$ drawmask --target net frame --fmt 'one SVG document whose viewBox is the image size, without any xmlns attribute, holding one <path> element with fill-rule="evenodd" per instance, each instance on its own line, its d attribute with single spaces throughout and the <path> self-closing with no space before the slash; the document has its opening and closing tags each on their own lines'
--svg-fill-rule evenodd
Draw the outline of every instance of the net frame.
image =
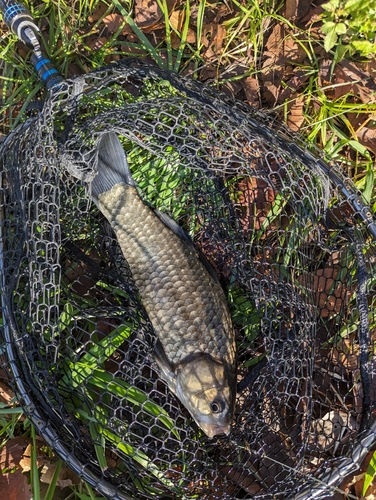
<svg viewBox="0 0 376 500">
<path fill-rule="evenodd" d="M 301 216 L 309 220 L 320 220 L 320 230 L 315 234 L 321 238 L 320 246 L 329 248 L 324 239 L 325 231 L 340 230 L 342 239 L 347 238 L 351 247 L 352 258 L 358 259 L 358 265 L 350 270 L 357 275 L 357 306 L 361 313 L 359 333 L 359 343 L 365 357 L 359 366 L 366 393 L 366 377 L 372 378 L 368 384 L 369 401 L 363 402 L 362 421 L 359 425 L 357 441 L 347 446 L 347 456 L 322 463 L 315 472 L 318 477 L 302 478 L 296 484 L 290 479 L 289 488 L 279 493 L 290 498 L 321 498 L 327 494 L 328 486 L 338 485 L 345 476 L 359 466 L 362 459 L 375 441 L 375 427 L 371 416 L 373 408 L 372 367 L 368 358 L 370 346 L 367 281 L 373 266 L 374 239 L 376 235 L 376 227 L 374 218 L 349 179 L 344 178 L 337 166 L 327 163 L 321 152 L 307 145 L 298 137 L 260 113 L 230 99 L 206 87 L 173 74 L 132 62 L 121 63 L 66 82 L 48 100 L 41 115 L 30 120 L 7 137 L 1 148 L 1 158 L 8 176 L 17 168 L 22 170 L 22 161 L 31 162 L 19 144 L 47 145 L 46 150 L 35 148 L 33 159 L 39 160 L 39 169 L 26 167 L 35 190 L 37 176 L 57 164 L 63 169 L 67 177 L 71 174 L 81 179 L 81 184 L 74 180 L 72 184 L 80 186 L 83 197 L 85 184 L 93 174 L 97 144 L 103 131 L 110 129 L 127 136 L 135 145 L 155 154 L 156 142 L 148 139 L 148 129 L 161 140 L 165 139 L 152 118 L 153 112 L 165 113 L 167 120 L 176 120 L 174 126 L 162 124 L 163 134 L 169 129 L 175 131 L 178 121 L 174 112 L 180 108 L 191 118 L 174 139 L 180 142 L 188 129 L 205 135 L 205 140 L 211 144 L 209 153 L 203 148 L 200 156 L 183 144 L 178 151 L 186 163 L 194 162 L 200 172 L 208 170 L 206 163 L 211 158 L 210 167 L 226 174 L 239 173 L 237 149 L 245 148 L 244 140 L 238 137 L 252 132 L 252 138 L 246 145 L 252 150 L 252 141 L 268 146 L 272 151 L 268 173 L 262 177 L 263 164 L 257 159 L 252 166 L 254 176 L 259 177 L 278 193 L 288 178 L 291 183 L 298 169 L 303 165 L 300 189 L 305 202 L 315 189 L 318 211 L 313 217 L 302 203 Z M 9 228 L 3 217 L 0 238 L 2 243 L 1 282 L 4 322 L 2 333 L 7 347 L 8 363 L 22 405 L 45 440 L 77 473 L 108 498 L 126 499 L 135 497 L 119 489 L 91 466 L 83 465 L 62 440 L 49 412 L 41 406 L 35 389 L 31 389 L 25 371 L 34 367 L 28 363 L 28 338 L 29 332 L 23 334 L 14 318 L 14 305 L 10 304 L 13 294 L 14 276 L 9 279 L 9 270 L 17 269 L 17 257 L 13 255 L 13 262 L 9 262 L 9 251 L 4 249 L 9 240 L 9 234 L 19 234 L 19 229 Z M 315 338 L 317 331 L 312 308 L 302 301 L 293 283 L 276 280 L 265 283 L 260 277 L 261 271 L 252 265 L 252 272 L 244 278 L 238 268 L 238 275 L 249 281 L 251 292 L 258 294 L 258 309 L 265 313 L 271 307 L 286 319 L 285 312 L 279 302 L 286 301 L 297 324 L 312 325 L 311 343 Z M 265 379 L 263 389 L 266 393 L 270 390 L 265 370 L 269 370 L 269 378 L 285 370 L 286 359 L 294 359 L 302 349 L 302 342 L 294 342 L 301 332 L 299 325 L 292 337 L 274 338 L 273 322 L 267 318 L 263 323 L 264 331 L 268 331 L 265 350 L 275 354 L 268 358 L 267 369 L 263 365 L 259 371 Z M 125 102 L 113 112 L 103 100 L 98 103 L 106 110 L 93 117 L 81 116 L 81 111 L 90 107 L 103 89 L 128 85 L 130 102 Z M 28 198 L 21 194 L 24 188 L 20 173 L 16 171 L 11 181 L 3 176 L 2 202 L 3 210 L 6 205 L 4 197 L 9 196 L 6 184 L 11 184 L 16 197 L 25 200 L 17 207 L 22 227 L 27 220 Z M 315 366 L 303 366 L 311 357 L 308 352 L 316 348 L 307 341 L 297 379 L 312 378 Z M 48 229 L 51 241 L 60 240 L 55 249 L 58 253 L 60 241 L 64 241 L 57 215 L 49 212 L 53 222 Z M 141 346 L 145 349 L 153 343 L 153 332 L 143 315 Z M 281 174 L 282 161 L 275 150 L 296 160 L 291 172 L 287 169 Z M 120 256 L 126 279 L 120 280 L 125 290 L 133 289 L 131 279 Z M 151 83 L 157 84 L 158 92 L 165 93 L 164 97 L 150 98 Z M 204 226 L 207 234 L 217 242 L 221 243 L 218 232 Z M 231 137 L 233 144 L 221 143 L 228 129 L 235 131 Z M 244 427 L 239 412 L 236 418 L 243 430 L 236 435 L 239 442 L 244 438 Z M 329 206 L 333 190 L 339 203 L 337 207 Z M 220 133 L 213 127 L 209 129 L 209 119 L 216 126 L 221 126 L 225 131 Z M 236 252 L 227 246 L 225 255 L 236 258 Z M 238 230 L 243 231 L 237 216 L 231 219 Z M 335 471 L 326 472 L 329 462 L 336 465 Z M 271 498 L 266 491 L 254 498 Z M 216 189 L 224 192 L 223 185 L 217 180 Z M 217 498 L 235 498 L 225 492 Z M 140 123 L 143 127 L 143 137 L 137 132 Z M 136 301 L 132 306 L 142 310 L 140 303 Z M 252 154 L 245 153 L 246 159 L 251 162 Z M 308 168 L 315 180 L 307 178 Z M 164 142 L 159 156 L 163 155 L 166 146 Z M 56 109 L 62 110 L 63 119 L 57 114 Z M 240 498 L 246 498 L 243 485 Z M 309 440 L 309 432 L 306 432 L 305 445 Z M 144 114 L 141 118 L 138 112 L 140 106 Z M 244 378 L 239 382 L 244 384 L 247 374 L 243 372 Z M 269 404 L 269 421 L 273 412 Z M 287 459 L 285 469 L 292 468 Z M 257 451 L 262 455 L 266 451 L 261 448 Z M 270 267 L 265 265 L 264 271 L 270 272 Z M 219 228 L 221 220 L 214 219 Z M 166 147 L 176 146 L 169 141 Z M 114 261 L 120 257 L 115 251 Z M 224 274 L 217 261 L 217 268 Z M 269 429 L 273 429 L 273 424 L 269 422 Z M 279 495 L 274 489 L 271 495 Z M 120 117 L 121 125 L 115 124 Z M 279 392 L 274 385 L 272 391 Z M 141 94 L 146 87 L 146 95 Z M 109 239 L 109 247 L 114 241 Z M 346 214 L 345 221 L 341 212 Z M 198 129 L 192 129 L 194 123 Z M 29 396 L 34 391 L 34 398 Z M 174 495 L 174 484 L 171 488 Z"/>
</svg>

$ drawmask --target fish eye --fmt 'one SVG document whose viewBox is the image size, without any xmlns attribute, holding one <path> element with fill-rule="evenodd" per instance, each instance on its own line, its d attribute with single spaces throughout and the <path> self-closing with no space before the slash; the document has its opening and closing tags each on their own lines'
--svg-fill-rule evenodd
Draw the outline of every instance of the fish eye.
<svg viewBox="0 0 376 500">
<path fill-rule="evenodd" d="M 225 408 L 225 404 L 223 400 L 214 400 L 216 401 L 212 401 L 210 405 L 211 411 L 214 413 L 219 413 L 223 412 Z"/>
</svg>

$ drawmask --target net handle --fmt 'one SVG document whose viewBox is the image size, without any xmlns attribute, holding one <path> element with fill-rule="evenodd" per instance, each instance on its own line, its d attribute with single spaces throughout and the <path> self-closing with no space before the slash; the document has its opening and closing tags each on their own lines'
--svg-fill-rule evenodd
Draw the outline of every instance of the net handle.
<svg viewBox="0 0 376 500">
<path fill-rule="evenodd" d="M 28 47 L 32 50 L 31 61 L 35 69 L 48 91 L 58 88 L 63 81 L 62 77 L 58 72 L 51 61 L 41 48 L 40 37 L 40 31 L 33 18 L 30 12 L 24 4 L 13 0 L 0 0 L 0 12 L 2 13 L 4 21 L 10 30 Z"/>
</svg>

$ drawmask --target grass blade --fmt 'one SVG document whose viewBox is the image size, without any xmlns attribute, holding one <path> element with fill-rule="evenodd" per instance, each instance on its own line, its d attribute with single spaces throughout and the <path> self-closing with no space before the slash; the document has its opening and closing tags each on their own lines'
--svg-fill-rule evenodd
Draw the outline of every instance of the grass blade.
<svg viewBox="0 0 376 500">
<path fill-rule="evenodd" d="M 376 451 L 375 451 L 372 456 L 370 461 L 365 475 L 364 482 L 362 490 L 362 497 L 366 497 L 366 493 L 376 474 Z"/>
<path fill-rule="evenodd" d="M 57 462 L 55 470 L 52 479 L 50 483 L 44 499 L 45 500 L 53 500 L 54 498 L 57 481 L 59 477 L 60 472 L 63 462 L 60 458 Z"/>
<path fill-rule="evenodd" d="M 165 68 L 165 64 L 163 60 L 156 50 L 152 45 L 144 34 L 140 29 L 120 2 L 119 0 L 113 0 L 113 4 L 116 6 L 136 35 L 140 40 L 144 49 L 148 51 L 150 55 L 155 61 L 160 68 Z"/>
<path fill-rule="evenodd" d="M 39 473 L 37 463 L 37 457 L 36 436 L 35 429 L 34 425 L 31 425 L 31 436 L 32 440 L 31 451 L 31 466 L 30 479 L 32 487 L 33 495 L 33 500 L 41 500 L 40 491 L 40 484 Z"/>
</svg>

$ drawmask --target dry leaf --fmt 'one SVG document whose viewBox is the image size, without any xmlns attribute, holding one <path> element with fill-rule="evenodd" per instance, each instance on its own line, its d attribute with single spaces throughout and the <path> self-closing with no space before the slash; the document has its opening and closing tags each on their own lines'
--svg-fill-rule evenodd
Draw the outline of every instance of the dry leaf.
<svg viewBox="0 0 376 500">
<path fill-rule="evenodd" d="M 199 77 L 200 81 L 204 81 L 216 78 L 217 74 L 217 69 L 213 66 L 209 64 L 207 65 L 206 65 L 201 69 L 199 74 L 200 78 Z"/>
<path fill-rule="evenodd" d="M 160 22 L 162 19 L 163 14 L 156 0 L 136 0 L 134 10 L 134 20 L 140 28 L 144 31 L 150 31 L 154 29 L 158 26 L 163 25 L 163 21 L 161 24 Z"/>
<path fill-rule="evenodd" d="M 191 44 L 195 44 L 196 42 L 196 33 L 190 28 L 188 28 L 187 36 L 186 41 Z"/>
<path fill-rule="evenodd" d="M 0 402 L 9 405 L 14 398 L 14 393 L 10 387 L 7 383 L 0 380 Z"/>
<path fill-rule="evenodd" d="M 214 19 L 211 21 L 215 24 L 221 24 L 222 20 L 229 14 L 233 14 L 234 10 L 231 5 L 231 2 L 225 3 L 226 2 L 220 3 L 219 1 L 216 5 L 216 9 L 215 11 L 216 13 Z"/>
<path fill-rule="evenodd" d="M 31 500 L 33 496 L 31 488 L 28 484 L 27 478 L 19 469 L 11 473 L 0 473 L 0 487 L 1 495 L 4 500 Z"/>
<path fill-rule="evenodd" d="M 371 79 L 369 75 L 360 69 L 352 62 L 344 60 L 337 64 L 333 76 L 333 81 L 336 85 L 334 88 L 334 94 L 335 98 L 338 98 L 349 93 L 359 97 L 363 103 L 376 102 L 376 83 Z"/>
<path fill-rule="evenodd" d="M 335 452 L 339 444 L 344 444 L 349 441 L 350 437 L 358 430 L 359 426 L 354 417 L 350 416 L 350 414 L 341 410 L 333 410 L 324 415 L 324 417 L 313 420 L 310 425 L 308 440 L 309 445 L 321 452 Z"/>
<path fill-rule="evenodd" d="M 171 42 L 172 48 L 177 49 L 180 47 L 181 42 L 181 38 L 174 32 L 172 32 L 171 35 Z M 190 28 L 188 28 L 187 36 L 186 38 L 186 42 L 190 44 L 194 44 L 196 41 L 196 35 L 194 31 Z"/>
<path fill-rule="evenodd" d="M 287 125 L 294 131 L 299 131 L 301 127 L 304 122 L 304 116 L 303 112 L 305 99 L 304 95 L 300 95 L 289 107 L 289 112 L 287 121 Z"/>
<path fill-rule="evenodd" d="M 171 13 L 169 20 L 172 27 L 178 31 L 181 32 L 183 28 L 184 24 L 185 16 L 185 12 L 182 10 L 176 10 Z"/>
<path fill-rule="evenodd" d="M 94 51 L 98 51 L 99 50 L 108 42 L 108 38 L 106 37 L 99 37 L 96 35 L 91 35 L 86 39 L 86 43 L 89 48 Z"/>
<path fill-rule="evenodd" d="M 328 317 L 340 311 L 343 306 L 346 296 L 351 296 L 351 291 L 342 283 L 336 283 L 335 280 L 341 268 L 339 265 L 335 265 L 328 263 L 328 265 L 322 269 L 318 269 L 315 273 L 307 273 L 300 276 L 299 282 L 309 290 L 311 291 L 313 299 L 319 310 L 322 317 Z"/>
<path fill-rule="evenodd" d="M 23 472 L 29 472 L 31 469 L 31 449 L 32 445 L 30 442 L 26 448 L 20 461 L 19 464 Z M 38 468 L 43 466 L 47 458 L 46 454 L 39 449 L 44 445 L 44 442 L 41 438 L 37 438 L 37 466 Z"/>
<path fill-rule="evenodd" d="M 0 450 L 0 471 L 6 470 L 7 471 L 16 468 L 18 469 L 14 472 L 10 472 L 0 473 L 0 487 L 1 497 L 7 500 L 29 500 L 32 498 L 32 494 L 27 483 L 27 477 L 23 475 L 19 464 L 23 457 L 25 450 L 31 441 L 29 438 L 23 437 L 17 437 L 9 440 Z"/>
<path fill-rule="evenodd" d="M 319 71 L 318 76 L 318 83 L 319 87 L 321 87 L 328 86 L 331 82 L 330 73 L 332 65 L 332 61 L 328 59 L 322 59 L 320 63 Z"/>
<path fill-rule="evenodd" d="M 148 33 L 155 31 L 156 29 L 163 28 L 165 24 L 163 13 L 159 7 L 157 0 L 136 0 L 134 10 L 134 20 L 143 32 Z M 176 0 L 167 0 L 167 5 L 169 13 L 173 9 Z"/>
<path fill-rule="evenodd" d="M 218 24 L 204 24 L 203 28 L 203 32 L 201 40 L 202 44 L 208 49 L 204 52 L 203 56 L 206 60 L 210 60 L 217 57 L 222 49 L 223 40 L 226 34 L 226 29 L 222 26 Z"/>
<path fill-rule="evenodd" d="M 357 66 L 363 71 L 371 77 L 376 84 L 376 58 L 371 58 L 373 59 L 368 60 L 365 62 L 357 62 Z"/>
<path fill-rule="evenodd" d="M 303 3 L 298 0 L 286 0 L 285 5 L 285 16 L 287 20 L 295 20 L 298 16 L 298 8 L 301 3 Z M 304 2 L 304 3 L 308 3 L 309 2 Z"/>
<path fill-rule="evenodd" d="M 363 127 L 356 131 L 356 135 L 359 139 L 360 143 L 366 147 L 375 154 L 376 154 L 376 128 L 373 128 Z"/>
<path fill-rule="evenodd" d="M 283 60 L 283 41 L 285 34 L 283 26 L 279 23 L 275 25 L 266 42 L 264 51 L 263 56 L 267 58 L 263 63 L 263 68 L 274 65 L 279 64 L 282 58 Z"/>
<path fill-rule="evenodd" d="M 314 0 L 306 0 L 302 1 L 298 0 L 286 0 L 285 7 L 285 15 L 286 19 L 290 20 L 294 20 L 299 19 L 307 15 L 310 9 L 310 7 Z"/>
<path fill-rule="evenodd" d="M 1 448 L 0 453 L 0 470 L 7 468 L 11 469 L 19 466 L 20 461 L 22 458 L 27 447 L 31 442 L 30 438 L 20 436 L 11 439 Z"/>
<path fill-rule="evenodd" d="M 289 64 L 292 62 L 296 64 L 302 64 L 306 58 L 306 52 L 293 36 L 289 35 L 284 38 L 282 50 L 283 50 L 283 64 Z"/>
<path fill-rule="evenodd" d="M 242 85 L 246 96 L 247 102 L 252 106 L 256 108 L 260 108 L 260 88 L 259 83 L 256 77 L 252 76 L 249 76 L 241 80 Z"/>
<path fill-rule="evenodd" d="M 266 81 L 264 82 L 263 93 L 263 100 L 267 103 L 273 106 L 277 103 L 279 92 L 279 84 L 278 86 L 273 83 L 270 81 Z"/>
<path fill-rule="evenodd" d="M 256 177 L 239 180 L 236 185 L 236 192 L 237 206 L 240 210 L 239 218 L 243 228 L 246 233 L 255 229 L 259 230 L 270 210 L 276 194 L 274 190 L 268 185 L 266 181 Z"/>
<path fill-rule="evenodd" d="M 60 470 L 57 482 L 57 484 L 60 488 L 64 488 L 70 486 L 76 485 L 80 483 L 80 478 L 74 473 L 72 469 L 63 464 Z M 47 460 L 44 465 L 41 472 L 41 482 L 46 484 L 50 484 L 56 469 L 57 461 Z"/>
<path fill-rule="evenodd" d="M 106 3 L 100 2 L 99 2 L 92 15 L 89 16 L 88 19 L 89 22 L 92 23 L 97 21 L 104 15 L 108 8 L 108 6 Z"/>
<path fill-rule="evenodd" d="M 324 10 L 321 5 L 317 7 L 314 7 L 305 15 L 299 19 L 299 22 L 307 27 L 310 26 L 312 27 L 312 24 L 319 22 L 322 22 L 322 15 L 324 12 Z"/>
<path fill-rule="evenodd" d="M 103 20 L 104 23 L 109 33 L 115 33 L 120 27 L 124 22 L 124 18 L 123 16 L 119 14 L 114 13 L 106 16 Z"/>
<path fill-rule="evenodd" d="M 280 92 L 277 101 L 279 105 L 291 99 L 293 94 L 295 94 L 298 89 L 307 81 L 308 77 L 303 71 L 298 70 L 293 77 L 288 80 L 285 84 L 285 88 Z"/>
</svg>

